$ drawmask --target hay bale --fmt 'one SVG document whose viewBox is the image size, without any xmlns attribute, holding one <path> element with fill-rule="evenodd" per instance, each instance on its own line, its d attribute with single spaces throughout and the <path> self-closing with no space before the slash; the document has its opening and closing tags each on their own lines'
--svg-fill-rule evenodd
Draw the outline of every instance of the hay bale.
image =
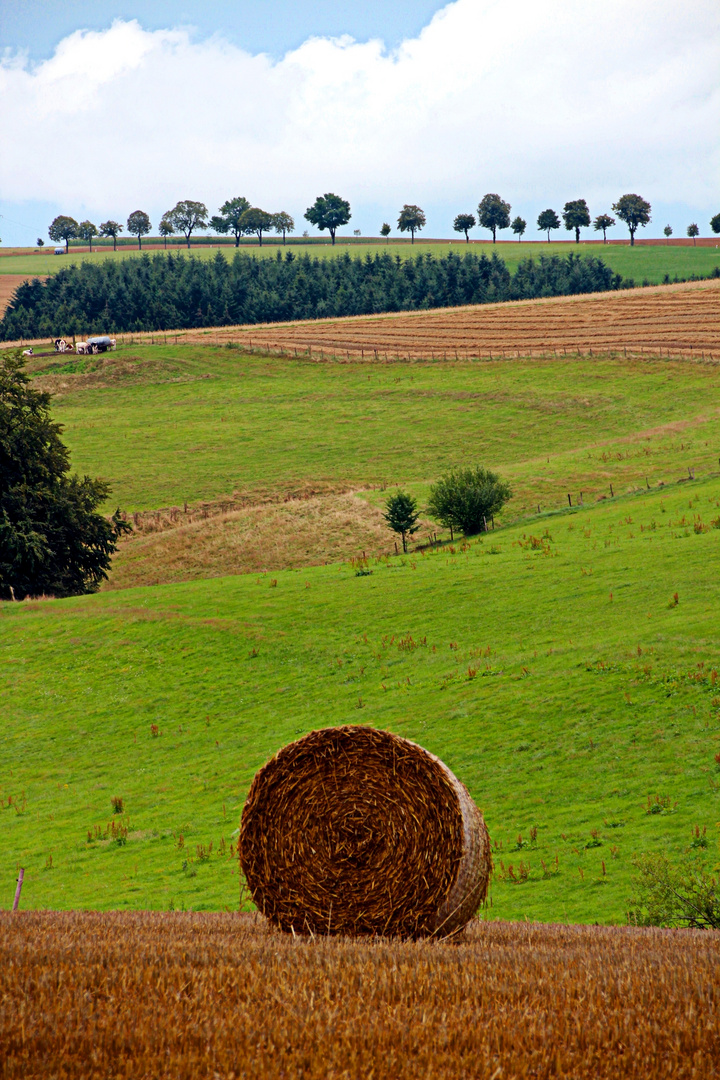
<svg viewBox="0 0 720 1080">
<path fill-rule="evenodd" d="M 439 759 L 411 741 L 381 730 L 358 726 L 347 726 L 316 731 L 282 749 L 255 775 L 242 816 L 239 851 L 241 864 L 256 907 L 276 926 L 295 933 L 396 935 L 404 937 L 445 936 L 463 928 L 486 896 L 491 866 L 490 841 L 483 818 L 465 788 Z"/>
</svg>

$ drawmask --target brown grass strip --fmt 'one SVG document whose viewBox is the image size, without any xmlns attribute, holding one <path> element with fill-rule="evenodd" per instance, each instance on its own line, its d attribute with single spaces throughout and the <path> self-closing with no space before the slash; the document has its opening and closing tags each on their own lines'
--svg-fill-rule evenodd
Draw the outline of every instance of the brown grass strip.
<svg viewBox="0 0 720 1080">
<path fill-rule="evenodd" d="M 482 816 L 464 787 L 441 761 L 416 744 L 385 731 L 356 725 L 318 730 L 283 748 L 256 774 L 243 812 L 240 839 L 240 862 L 257 908 L 276 926 L 293 933 L 372 935 L 410 937 L 447 936 L 464 927 L 486 896 L 491 866 L 489 837 Z"/>
</svg>

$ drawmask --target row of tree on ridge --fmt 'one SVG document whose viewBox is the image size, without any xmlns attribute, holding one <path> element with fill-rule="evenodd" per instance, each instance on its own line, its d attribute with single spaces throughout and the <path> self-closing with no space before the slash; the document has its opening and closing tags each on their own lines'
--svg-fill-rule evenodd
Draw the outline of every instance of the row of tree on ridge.
<svg viewBox="0 0 720 1080">
<path fill-rule="evenodd" d="M 252 205 L 246 198 L 240 196 L 227 200 L 212 217 L 204 203 L 192 200 L 182 200 L 163 215 L 159 225 L 159 233 L 167 245 L 168 236 L 183 234 L 189 248 L 192 232 L 210 227 L 215 233 L 234 236 L 236 248 L 243 236 L 256 235 L 261 246 L 263 235 L 273 230 L 284 239 L 295 230 L 295 221 L 288 212 L 270 213 Z M 91 251 L 94 237 L 110 237 L 116 250 L 118 236 L 125 230 L 138 238 L 138 247 L 142 249 L 142 238 L 150 233 L 152 226 L 149 214 L 137 209 L 129 215 L 125 226 L 111 219 L 101 223 L 99 228 L 89 219 L 79 223 L 68 215 L 58 215 L 49 226 L 49 237 L 56 243 L 64 242 L 67 252 L 70 239 L 79 239 L 88 243 Z M 518 215 L 511 221 L 511 205 L 495 193 L 487 193 L 480 202 L 476 213 L 461 213 L 454 218 L 453 229 L 469 239 L 469 231 L 477 226 L 489 230 L 495 244 L 498 232 L 508 228 L 521 240 L 528 223 Z M 351 213 L 350 202 L 332 193 L 324 193 L 306 210 L 304 218 L 321 231 L 328 231 L 334 245 L 337 229 L 350 221 Z M 580 229 L 591 226 L 607 240 L 606 232 L 616 224 L 616 218 L 604 212 L 592 219 L 585 198 L 565 202 L 561 220 L 567 231 L 574 231 L 576 243 L 580 241 Z M 611 206 L 617 217 L 628 226 L 632 246 L 638 226 L 643 227 L 651 221 L 651 204 L 638 194 L 624 194 Z M 416 204 L 405 204 L 399 214 L 397 227 L 400 232 L 411 234 L 411 241 L 427 225 L 424 211 Z M 549 243 L 551 232 L 561 228 L 561 221 L 555 210 L 548 208 L 537 216 L 537 229 L 546 233 Z M 687 235 L 695 240 L 699 233 L 697 223 L 687 227 Z M 711 219 L 711 229 L 720 234 L 720 213 Z M 386 221 L 379 230 L 386 239 L 392 230 Z M 674 231 L 668 224 L 663 232 L 668 240 Z"/>
</svg>

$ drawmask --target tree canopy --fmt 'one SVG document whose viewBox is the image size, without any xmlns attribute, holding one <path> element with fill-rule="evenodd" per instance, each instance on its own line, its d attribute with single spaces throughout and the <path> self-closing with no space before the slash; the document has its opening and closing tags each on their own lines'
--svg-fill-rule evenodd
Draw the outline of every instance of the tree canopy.
<svg viewBox="0 0 720 1080">
<path fill-rule="evenodd" d="M 606 230 L 612 227 L 616 224 L 616 220 L 611 216 L 607 214 L 600 214 L 593 220 L 593 227 L 595 231 L 602 231 L 603 235 L 603 242 L 607 243 L 606 234 Z"/>
<path fill-rule="evenodd" d="M 287 212 L 282 211 L 272 215 L 273 227 L 277 235 L 282 234 L 283 242 L 284 246 L 286 242 L 286 233 L 292 233 L 295 229 L 295 223 L 293 217 Z"/>
<path fill-rule="evenodd" d="M 79 226 L 77 222 L 74 218 L 64 215 L 59 215 L 53 221 L 49 227 L 48 232 L 49 238 L 56 243 L 65 242 L 66 252 L 68 251 L 69 243 L 69 239 L 77 238 Z"/>
<path fill-rule="evenodd" d="M 416 533 L 419 527 L 417 523 L 419 516 L 416 500 L 408 494 L 399 491 L 394 495 L 390 496 L 386 502 L 383 517 L 390 529 L 402 536 L 403 552 L 407 552 L 407 536 Z"/>
<path fill-rule="evenodd" d="M 710 225 L 712 230 L 715 234 L 720 234 L 720 212 L 719 214 L 714 215 L 710 221 Z"/>
<path fill-rule="evenodd" d="M 50 394 L 32 389 L 19 349 L 0 362 L 0 597 L 19 600 L 29 595 L 69 596 L 96 591 L 106 574 L 120 534 L 130 530 L 118 512 L 109 521 L 96 511 L 110 493 L 110 486 L 102 480 L 70 475 L 69 454 L 61 439 L 62 426 L 50 419 Z"/>
<path fill-rule="evenodd" d="M 141 251 L 142 236 L 148 234 L 151 229 L 151 222 L 149 216 L 145 212 L 137 210 L 130 214 L 127 220 L 127 231 L 132 235 L 137 235 L 139 248 Z"/>
<path fill-rule="evenodd" d="M 422 209 L 414 204 L 405 204 L 400 213 L 398 219 L 398 230 L 401 232 L 411 231 L 411 243 L 414 243 L 414 236 L 416 231 L 421 231 L 426 223 L 426 218 Z"/>
<path fill-rule="evenodd" d="M 321 231 L 327 229 L 330 233 L 333 246 L 335 243 L 335 237 L 337 228 L 347 223 L 351 217 L 351 211 L 349 202 L 332 193 L 325 193 L 325 195 L 317 197 L 315 203 L 305 211 L 304 217 Z"/>
<path fill-rule="evenodd" d="M 100 224 L 100 230 L 99 235 L 103 237 L 111 236 L 113 239 L 113 250 L 116 250 L 117 237 L 123 230 L 123 226 L 119 223 L 111 219 Z"/>
<path fill-rule="evenodd" d="M 527 222 L 519 216 L 515 216 L 517 217 L 512 221 L 511 226 L 512 231 L 517 235 L 519 241 L 521 241 L 522 236 L 526 230 Z"/>
<path fill-rule="evenodd" d="M 189 200 L 182 200 L 177 203 L 174 208 L 164 215 L 176 231 L 181 232 L 185 235 L 188 248 L 190 248 L 190 235 L 198 228 L 205 228 L 208 224 L 208 211 L 206 206 L 201 202 Z"/>
<path fill-rule="evenodd" d="M 540 213 L 537 219 L 537 226 L 539 231 L 545 231 L 547 234 L 547 239 L 550 243 L 550 232 L 559 229 L 561 225 L 560 219 L 554 210 L 548 208 Z"/>
<path fill-rule="evenodd" d="M 257 235 L 259 240 L 259 246 L 262 246 L 262 234 L 272 228 L 274 220 L 273 215 L 257 207 L 251 207 L 243 213 L 239 221 L 239 227 L 247 234 L 253 233 Z"/>
<path fill-rule="evenodd" d="M 483 228 L 489 229 L 493 236 L 493 243 L 496 243 L 496 230 L 508 228 L 510 224 L 511 205 L 503 200 L 498 194 L 487 193 L 478 205 L 478 224 Z"/>
<path fill-rule="evenodd" d="M 466 535 L 473 535 L 485 531 L 491 518 L 499 511 L 512 495 L 510 486 L 495 473 L 480 466 L 452 470 L 431 486 L 428 512 L 444 527 L 460 531 Z"/>
<path fill-rule="evenodd" d="M 240 225 L 240 220 L 245 212 L 251 208 L 250 202 L 244 197 L 236 197 L 226 201 L 219 209 L 218 215 L 212 216 L 209 224 L 214 231 L 221 234 L 232 234 L 235 239 L 235 247 L 239 246 L 240 237 L 244 234 L 244 230 Z"/>
<path fill-rule="evenodd" d="M 464 233 L 466 239 L 466 243 L 469 243 L 469 230 L 475 227 L 476 223 L 476 219 L 474 215 L 469 213 L 461 213 L 456 216 L 453 223 L 453 228 L 455 232 Z"/>
<path fill-rule="evenodd" d="M 167 248 L 167 238 L 175 234 L 175 229 L 172 223 L 169 219 L 167 213 L 162 218 L 159 225 L 159 235 L 163 238 L 165 250 Z"/>
<path fill-rule="evenodd" d="M 591 225 L 591 220 L 589 210 L 585 199 L 579 199 L 566 202 L 562 215 L 566 230 L 575 232 L 575 242 L 579 244 L 580 234 L 580 228 Z"/>
<path fill-rule="evenodd" d="M 635 233 L 638 227 L 643 227 L 651 221 L 651 204 L 638 195 L 630 193 L 619 198 L 617 203 L 613 204 L 612 208 L 620 219 L 628 226 L 631 239 L 631 246 L 634 246 Z"/>
<path fill-rule="evenodd" d="M 90 251 L 92 253 L 92 241 L 94 236 L 98 235 L 98 231 L 97 226 L 88 220 L 84 220 L 78 227 L 78 237 L 88 242 Z"/>
</svg>

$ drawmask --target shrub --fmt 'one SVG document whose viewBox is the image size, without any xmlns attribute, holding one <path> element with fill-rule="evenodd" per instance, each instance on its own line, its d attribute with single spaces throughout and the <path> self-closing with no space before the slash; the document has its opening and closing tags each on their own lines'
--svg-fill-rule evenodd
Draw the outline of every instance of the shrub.
<svg viewBox="0 0 720 1080">
<path fill-rule="evenodd" d="M 511 496 L 512 492 L 508 484 L 492 471 L 478 467 L 453 470 L 440 479 L 431 489 L 428 511 L 444 527 L 461 531 L 466 535 L 473 535 L 487 530 L 487 522 L 498 512 Z"/>
<path fill-rule="evenodd" d="M 704 928 L 720 929 L 720 880 L 712 876 L 701 866 L 686 859 L 675 866 L 665 854 L 653 853 L 636 856 L 633 860 L 637 873 L 634 879 L 634 886 L 637 894 L 630 902 L 632 906 L 627 917 L 631 925 Z"/>
</svg>

